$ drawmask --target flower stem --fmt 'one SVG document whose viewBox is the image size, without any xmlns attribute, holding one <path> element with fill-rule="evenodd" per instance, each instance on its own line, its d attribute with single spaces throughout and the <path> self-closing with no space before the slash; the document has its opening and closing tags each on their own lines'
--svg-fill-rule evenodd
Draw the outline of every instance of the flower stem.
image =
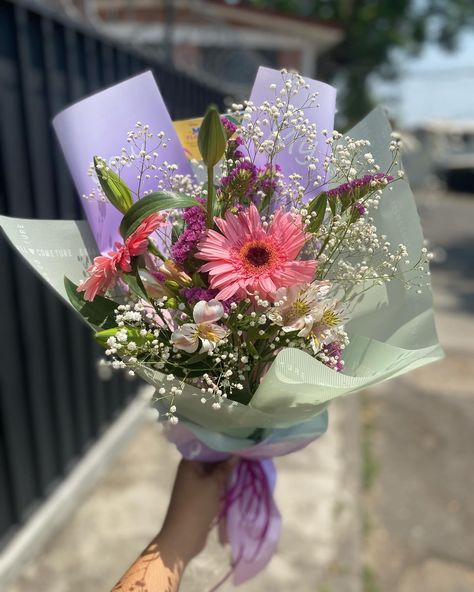
<svg viewBox="0 0 474 592">
<path fill-rule="evenodd" d="M 206 226 L 211 229 L 213 225 L 213 210 L 215 193 L 214 186 L 214 182 L 213 167 L 209 166 L 207 169 L 207 174 L 208 178 L 207 183 L 207 191 L 208 189 L 207 198 L 207 207 Z"/>
</svg>

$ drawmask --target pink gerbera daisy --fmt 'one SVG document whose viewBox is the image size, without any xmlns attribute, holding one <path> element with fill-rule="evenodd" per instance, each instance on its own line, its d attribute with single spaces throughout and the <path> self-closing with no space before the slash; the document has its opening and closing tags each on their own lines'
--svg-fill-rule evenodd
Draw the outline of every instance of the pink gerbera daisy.
<svg viewBox="0 0 474 592">
<path fill-rule="evenodd" d="M 261 297 L 273 300 L 273 296 L 278 288 L 309 282 L 313 279 L 317 261 L 299 261 L 295 260 L 304 245 L 306 238 L 300 216 L 278 209 L 267 228 L 263 227 L 257 208 L 252 204 L 247 210 L 234 214 L 227 212 L 224 219 L 215 217 L 215 222 L 220 231 L 208 230 L 198 245 L 197 258 L 207 261 L 199 270 L 209 273 L 210 287 L 219 290 L 216 299 L 225 300 L 235 296 L 243 298 L 256 293 Z"/>
<path fill-rule="evenodd" d="M 117 242 L 114 244 L 116 251 L 109 251 L 106 255 L 102 255 L 95 258 L 93 263 L 87 270 L 90 275 L 77 289 L 78 292 L 84 292 L 84 299 L 92 302 L 97 294 L 103 294 L 115 285 L 118 278 L 121 272 L 131 272 L 131 258 L 144 254 L 148 248 L 148 236 L 166 221 L 166 217 L 162 214 L 158 212 L 152 214 L 146 218 L 134 232 L 126 239 L 124 244 Z"/>
</svg>

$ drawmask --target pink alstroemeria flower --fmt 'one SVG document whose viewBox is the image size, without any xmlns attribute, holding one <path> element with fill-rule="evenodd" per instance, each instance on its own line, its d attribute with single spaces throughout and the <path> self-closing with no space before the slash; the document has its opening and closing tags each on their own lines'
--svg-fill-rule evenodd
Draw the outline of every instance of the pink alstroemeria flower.
<svg viewBox="0 0 474 592">
<path fill-rule="evenodd" d="M 200 352 L 212 351 L 215 348 L 217 343 L 226 336 L 227 331 L 222 327 L 214 323 L 221 319 L 224 314 L 224 308 L 221 302 L 215 299 L 208 301 L 198 301 L 193 310 L 193 316 L 195 323 L 186 323 L 182 325 L 175 331 L 171 334 L 171 341 L 176 348 L 192 353 L 198 349 L 200 340 L 202 344 Z"/>
<path fill-rule="evenodd" d="M 146 252 L 148 245 L 148 237 L 152 233 L 165 222 L 165 217 L 162 213 L 156 212 L 147 217 L 133 233 L 126 239 L 124 244 L 117 242 L 115 244 L 115 251 L 110 251 L 105 255 L 101 255 L 95 258 L 91 266 L 87 270 L 90 276 L 78 286 L 77 292 L 84 292 L 84 300 L 93 301 L 97 294 L 104 294 L 108 289 L 113 287 L 121 273 L 131 271 L 131 258 L 141 255 Z"/>
</svg>

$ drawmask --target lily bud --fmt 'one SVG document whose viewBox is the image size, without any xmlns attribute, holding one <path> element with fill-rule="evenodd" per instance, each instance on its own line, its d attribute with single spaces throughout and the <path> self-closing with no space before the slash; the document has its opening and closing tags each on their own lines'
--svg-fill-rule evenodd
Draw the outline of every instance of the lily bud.
<svg viewBox="0 0 474 592">
<path fill-rule="evenodd" d="M 131 192 L 129 188 L 111 168 L 106 165 L 105 161 L 95 155 L 93 161 L 96 174 L 103 192 L 111 204 L 121 212 L 125 214 L 133 204 L 133 200 Z"/>
<path fill-rule="evenodd" d="M 226 147 L 226 134 L 223 126 L 221 122 L 220 115 L 215 107 L 210 107 L 207 112 L 202 122 L 198 136 L 198 145 L 204 164 L 208 167 L 214 167 L 224 155 Z"/>
</svg>

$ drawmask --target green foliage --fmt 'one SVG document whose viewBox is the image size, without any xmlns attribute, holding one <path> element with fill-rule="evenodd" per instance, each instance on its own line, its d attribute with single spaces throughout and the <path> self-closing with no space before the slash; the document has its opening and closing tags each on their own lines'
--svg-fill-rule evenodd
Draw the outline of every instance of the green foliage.
<svg viewBox="0 0 474 592">
<path fill-rule="evenodd" d="M 454 50 L 460 31 L 474 25 L 474 3 L 470 0 L 399 0 L 395 1 L 385 0 L 357 1 L 341 0 L 314 0 L 310 2 L 300 2 L 296 0 L 251 0 L 256 6 L 290 13 L 328 25 L 340 27 L 344 37 L 340 43 L 319 57 L 317 77 L 328 82 L 336 82 L 341 91 L 339 97 L 339 106 L 344 118 L 343 125 L 350 126 L 367 114 L 373 106 L 368 81 L 370 75 L 376 74 L 387 79 L 395 78 L 398 73 L 395 50 L 403 50 L 406 56 L 415 55 L 428 40 L 437 43 L 448 50 Z"/>
<path fill-rule="evenodd" d="M 126 184 L 111 168 L 107 167 L 105 161 L 94 155 L 94 167 L 102 190 L 109 201 L 113 206 L 117 208 L 120 212 L 125 213 L 132 206 L 133 202 L 132 193 Z"/>
<path fill-rule="evenodd" d="M 83 293 L 77 292 L 77 286 L 65 276 L 64 283 L 67 295 L 72 305 L 82 316 L 87 322 L 95 327 L 107 328 L 115 326 L 115 310 L 119 304 L 109 299 L 101 296 L 96 296 L 92 302 L 86 301 L 84 298 Z"/>
<path fill-rule="evenodd" d="M 148 302 L 150 300 L 142 281 L 137 271 L 129 273 L 123 273 L 121 277 L 126 283 L 130 289 L 135 295 L 144 300 Z"/>
<path fill-rule="evenodd" d="M 136 343 L 137 347 L 143 347 L 145 343 L 153 340 L 154 338 L 152 335 L 148 334 L 144 336 L 140 335 L 140 330 L 134 327 L 125 326 L 123 327 L 113 327 L 96 333 L 95 336 L 96 341 L 102 346 L 105 347 L 107 346 L 107 340 L 111 337 L 115 337 L 119 331 L 127 331 L 127 341 Z"/>
<path fill-rule="evenodd" d="M 328 201 L 326 192 L 322 192 L 311 201 L 308 205 L 308 213 L 316 212 L 316 216 L 310 222 L 308 230 L 311 232 L 317 232 L 322 223 L 324 219 L 325 214 Z"/>
<path fill-rule="evenodd" d="M 187 195 L 165 191 L 161 191 L 152 193 L 142 198 L 133 204 L 124 216 L 120 225 L 120 232 L 124 239 L 128 238 L 148 216 L 156 212 L 171 209 L 187 208 L 196 205 L 202 208 L 202 204 Z"/>
</svg>

